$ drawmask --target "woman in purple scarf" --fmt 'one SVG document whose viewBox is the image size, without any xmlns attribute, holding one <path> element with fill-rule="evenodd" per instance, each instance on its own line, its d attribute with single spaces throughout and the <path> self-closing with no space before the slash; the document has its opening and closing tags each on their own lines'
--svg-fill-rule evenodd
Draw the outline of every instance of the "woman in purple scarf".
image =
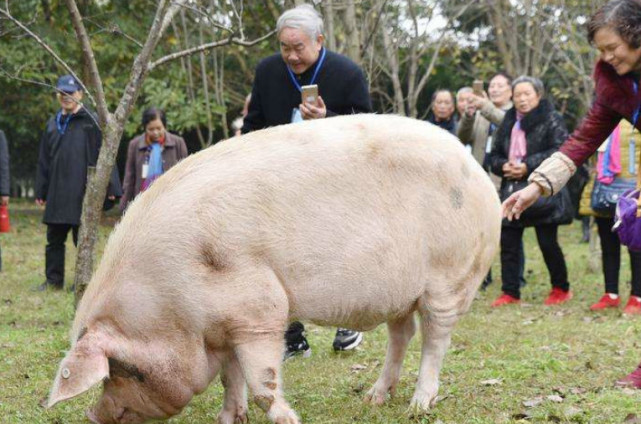
<svg viewBox="0 0 641 424">
<path fill-rule="evenodd" d="M 544 99 L 544 87 L 540 80 L 527 76 L 521 76 L 512 82 L 514 107 L 506 112 L 505 118 L 496 132 L 490 159 L 492 172 L 502 177 L 500 192 L 502 201 L 514 192 L 527 185 L 527 178 L 532 171 L 555 152 L 568 135 L 564 122 L 560 114 L 555 111 L 551 103 Z M 550 276 L 552 289 L 544 304 L 549 305 L 561 304 L 571 299 L 566 265 L 563 253 L 557 239 L 558 225 L 571 223 L 572 217 L 569 194 L 565 189 L 565 194 L 551 201 L 540 202 L 531 212 L 514 221 L 504 220 L 501 237 L 502 295 L 492 303 L 493 307 L 520 303 L 519 266 L 522 254 L 521 243 L 525 227 L 534 227 L 539 245 Z"/>
</svg>

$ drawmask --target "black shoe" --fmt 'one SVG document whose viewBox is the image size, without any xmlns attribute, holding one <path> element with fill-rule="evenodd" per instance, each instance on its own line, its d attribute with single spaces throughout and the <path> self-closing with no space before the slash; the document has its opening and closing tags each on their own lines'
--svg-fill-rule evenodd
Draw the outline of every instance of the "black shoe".
<svg viewBox="0 0 641 424">
<path fill-rule="evenodd" d="M 481 291 L 485 291 L 490 284 L 492 284 L 493 280 L 491 278 L 488 278 L 484 279 L 481 285 L 480 289 Z"/>
<path fill-rule="evenodd" d="M 50 281 L 45 281 L 45 282 L 39 285 L 32 288 L 32 291 L 40 292 L 48 290 L 62 290 L 64 285 L 60 284 L 55 284 L 48 282 Z"/>
<path fill-rule="evenodd" d="M 310 347 L 305 337 L 301 335 L 296 341 L 291 342 L 287 342 L 286 346 L 286 350 L 284 355 L 283 362 L 297 355 L 302 355 L 303 358 L 309 358 L 312 352 Z"/>
<path fill-rule="evenodd" d="M 352 330 L 342 328 L 338 328 L 336 334 L 333 344 L 333 349 L 336 351 L 340 351 L 351 350 L 355 348 L 360 345 L 363 339 L 363 334 L 360 332 Z"/>
</svg>

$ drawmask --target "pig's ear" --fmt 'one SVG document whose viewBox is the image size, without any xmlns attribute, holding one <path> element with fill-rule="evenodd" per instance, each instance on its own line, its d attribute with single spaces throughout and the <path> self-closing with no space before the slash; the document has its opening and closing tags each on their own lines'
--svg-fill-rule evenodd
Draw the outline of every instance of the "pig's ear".
<svg viewBox="0 0 641 424">
<path fill-rule="evenodd" d="M 74 397 L 83 393 L 109 376 L 109 367 L 107 357 L 103 349 L 89 346 L 81 341 L 67 355 L 60 365 L 47 404 L 47 408 L 51 407 L 57 403 Z"/>
</svg>

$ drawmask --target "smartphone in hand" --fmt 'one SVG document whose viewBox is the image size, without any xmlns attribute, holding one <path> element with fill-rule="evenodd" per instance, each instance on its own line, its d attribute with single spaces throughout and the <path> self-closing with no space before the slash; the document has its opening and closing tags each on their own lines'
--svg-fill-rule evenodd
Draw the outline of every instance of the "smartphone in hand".
<svg viewBox="0 0 641 424">
<path fill-rule="evenodd" d="M 483 81 L 481 80 L 474 80 L 473 85 L 473 93 L 477 96 L 483 97 L 483 90 L 484 92 Z"/>
<path fill-rule="evenodd" d="M 315 85 L 306 85 L 301 87 L 302 103 L 308 103 L 313 105 L 317 105 L 318 99 L 318 86 L 314 84 Z"/>
</svg>

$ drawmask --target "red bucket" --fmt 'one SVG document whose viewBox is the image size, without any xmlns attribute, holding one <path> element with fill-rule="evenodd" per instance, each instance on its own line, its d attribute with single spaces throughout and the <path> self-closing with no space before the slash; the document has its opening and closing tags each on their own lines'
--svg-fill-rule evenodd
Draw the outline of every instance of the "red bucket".
<svg viewBox="0 0 641 424">
<path fill-rule="evenodd" d="M 0 205 L 0 233 L 6 233 L 10 231 L 10 224 L 8 206 L 4 205 Z"/>
</svg>

